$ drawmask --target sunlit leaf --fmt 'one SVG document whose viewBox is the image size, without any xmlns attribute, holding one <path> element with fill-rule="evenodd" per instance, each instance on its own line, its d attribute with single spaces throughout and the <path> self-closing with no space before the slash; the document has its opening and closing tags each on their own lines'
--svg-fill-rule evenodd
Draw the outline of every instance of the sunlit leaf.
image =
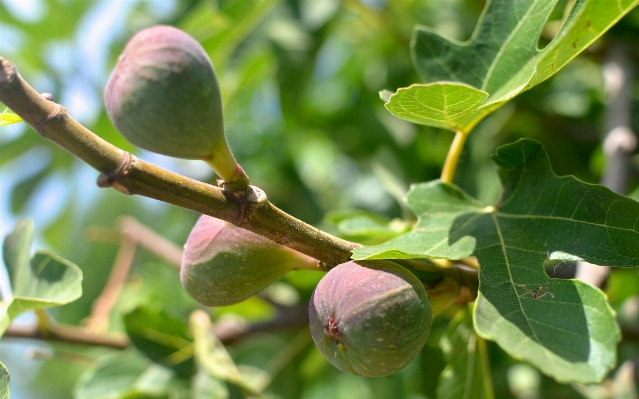
<svg viewBox="0 0 639 399">
<path fill-rule="evenodd" d="M 225 399 L 229 398 L 229 392 L 225 382 L 223 380 L 216 378 L 204 368 L 199 368 L 192 381 L 192 395 L 193 399 Z"/>
<path fill-rule="evenodd" d="M 600 381 L 615 363 L 619 330 L 612 311 L 601 291 L 580 281 L 549 279 L 542 265 L 545 259 L 581 260 L 600 265 L 624 267 L 639 267 L 639 203 L 610 191 L 605 187 L 583 183 L 572 177 L 557 177 L 552 173 L 547 156 L 539 143 L 525 139 L 499 148 L 492 160 L 497 164 L 504 189 L 501 200 L 494 206 L 483 206 L 456 187 L 436 181 L 413 186 L 407 197 L 408 204 L 419 217 L 418 223 L 412 232 L 379 245 L 359 248 L 353 252 L 356 259 L 404 258 L 427 257 L 458 259 L 473 255 L 480 263 L 480 293 L 474 313 L 476 329 L 481 336 L 496 341 L 513 357 L 526 360 L 557 380 L 590 383 Z"/>
<path fill-rule="evenodd" d="M 207 380 L 214 379 L 232 384 L 241 389 L 247 398 L 262 398 L 261 394 L 257 389 L 246 382 L 231 357 L 226 350 L 224 346 L 213 333 L 208 315 L 202 311 L 196 311 L 191 315 L 190 324 L 195 341 L 195 358 L 198 369 L 198 374 L 205 372 L 209 375 L 197 377 L 202 379 L 206 387 L 213 387 L 212 383 Z"/>
<path fill-rule="evenodd" d="M 396 116 L 415 123 L 456 130 L 461 130 L 465 128 L 463 122 L 467 116 L 478 108 L 488 98 L 488 93 L 466 84 L 453 82 L 439 82 L 426 84 L 415 84 L 405 88 L 399 88 L 389 99 L 384 106 Z"/>
<path fill-rule="evenodd" d="M 472 322 L 472 312 L 462 311 L 451 321 L 446 331 L 440 340 L 440 346 L 448 364 L 440 376 L 437 392 L 437 399 L 494 399 L 485 344 L 475 333 Z"/>
<path fill-rule="evenodd" d="M 552 42 L 542 50 L 537 49 L 539 38 L 548 17 L 558 0 L 490 0 L 487 5 L 469 42 L 459 42 L 444 37 L 426 27 L 418 27 L 414 32 L 411 48 L 415 67 L 425 82 L 450 81 L 466 83 L 490 95 L 484 104 L 457 123 L 461 130 L 469 131 L 484 117 L 505 102 L 551 76 L 611 27 L 616 22 L 638 4 L 639 0 L 622 0 L 615 2 L 604 0 L 576 0 L 566 21 Z M 432 106 L 429 100 L 425 105 Z"/>
<path fill-rule="evenodd" d="M 10 399 L 10 390 L 9 392 L 10 384 L 10 376 L 8 371 L 2 362 L 0 362 L 0 399 Z"/>
<path fill-rule="evenodd" d="M 7 108 L 1 113 L 0 114 L 0 127 L 13 124 L 16 123 L 23 122 L 23 119 L 8 108 Z"/>
<path fill-rule="evenodd" d="M 337 228 L 341 236 L 349 240 L 370 244 L 380 243 L 404 233 L 410 230 L 410 225 L 398 219 L 390 220 L 386 219 L 374 214 L 362 212 L 342 219 L 337 224 Z"/>
<path fill-rule="evenodd" d="M 80 297 L 82 293 L 82 273 L 76 265 L 47 251 L 38 251 L 31 259 L 30 248 L 33 237 L 33 221 L 20 221 L 12 232 L 5 238 L 3 246 L 3 257 L 8 273 L 12 291 L 12 295 L 4 298 L 0 302 L 0 335 L 8 328 L 13 318 L 25 311 L 38 308 L 63 305 Z"/>
</svg>

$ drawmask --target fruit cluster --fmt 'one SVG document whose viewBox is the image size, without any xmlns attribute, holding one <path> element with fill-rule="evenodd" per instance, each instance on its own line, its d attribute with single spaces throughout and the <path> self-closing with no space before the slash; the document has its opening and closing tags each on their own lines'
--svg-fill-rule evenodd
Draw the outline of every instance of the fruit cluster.
<svg viewBox="0 0 639 399">
<path fill-rule="evenodd" d="M 186 33 L 168 26 L 156 26 L 137 33 L 128 43 L 107 85 L 105 98 L 109 116 L 118 129 L 133 143 L 145 149 L 170 156 L 206 160 L 219 176 L 225 190 L 238 191 L 248 188 L 248 178 L 233 157 L 225 139 L 219 85 L 210 61 L 201 45 Z M 433 311 L 424 286 L 410 271 L 391 261 L 356 262 L 351 261 L 332 268 L 318 284 L 311 299 L 309 311 L 311 333 L 320 352 L 340 370 L 369 377 L 387 376 L 405 367 L 421 350 L 430 332 Z M 204 214 L 198 221 L 187 239 L 181 270 L 181 280 L 188 294 L 206 306 L 221 306 L 240 302 L 261 291 L 290 271 L 298 269 L 319 269 L 319 262 L 315 259 L 249 231 Z"/>
</svg>

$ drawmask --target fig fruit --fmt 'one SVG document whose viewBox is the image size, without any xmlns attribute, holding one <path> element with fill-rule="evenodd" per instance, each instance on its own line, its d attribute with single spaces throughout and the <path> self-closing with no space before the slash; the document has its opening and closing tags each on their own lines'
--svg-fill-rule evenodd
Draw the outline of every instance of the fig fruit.
<svg viewBox="0 0 639 399">
<path fill-rule="evenodd" d="M 248 179 L 235 160 L 228 146 L 224 132 L 221 97 L 218 82 L 212 65 L 205 51 L 197 41 L 186 33 L 174 27 L 160 25 L 141 30 L 130 39 L 107 83 L 105 94 L 105 102 L 110 119 L 122 134 L 134 144 L 149 151 L 180 158 L 205 160 L 227 184 Z"/>
<path fill-rule="evenodd" d="M 432 310 L 427 294 L 421 282 L 409 271 L 390 261 L 374 261 L 358 262 L 351 261 L 340 265 L 329 271 L 318 284 L 311 299 L 309 312 L 312 337 L 320 352 L 336 367 L 342 371 L 368 377 L 384 377 L 399 371 L 417 356 L 427 340 L 432 324 Z"/>
<path fill-rule="evenodd" d="M 240 302 L 263 290 L 271 284 L 292 270 L 301 269 L 319 270 L 317 260 L 252 232 L 235 226 L 227 222 L 202 214 L 190 234 L 185 245 L 180 275 L 183 286 L 194 299 L 207 306 L 222 306 Z"/>
</svg>

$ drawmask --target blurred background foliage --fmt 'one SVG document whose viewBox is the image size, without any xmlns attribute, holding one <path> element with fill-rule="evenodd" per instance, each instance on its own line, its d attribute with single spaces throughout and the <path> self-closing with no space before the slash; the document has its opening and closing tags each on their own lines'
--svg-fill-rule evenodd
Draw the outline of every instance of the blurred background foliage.
<svg viewBox="0 0 639 399">
<path fill-rule="evenodd" d="M 210 54 L 221 84 L 228 142 L 254 184 L 264 189 L 274 204 L 300 219 L 353 240 L 364 240 L 370 232 L 385 228 L 390 237 L 407 226 L 398 220 L 386 228 L 388 220 L 412 218 L 400 200 L 410 184 L 438 178 L 453 133 L 400 121 L 385 110 L 377 92 L 420 82 L 410 60 L 409 44 L 414 24 L 428 25 L 461 41 L 469 38 L 485 2 L 474 0 L 63 0 L 0 0 L 0 55 L 13 61 L 24 78 L 40 92 L 49 92 L 83 124 L 109 142 L 163 167 L 213 184 L 215 177 L 203 162 L 172 159 L 133 148 L 110 124 L 101 99 L 108 75 L 127 39 L 138 30 L 157 23 L 175 25 L 196 37 Z M 95 186 L 96 172 L 66 152 L 41 138 L 30 128 L 21 123 L 0 129 L 0 231 L 4 237 L 18 218 L 35 218 L 37 246 L 49 248 L 80 266 L 84 274 L 82 299 L 50 312 L 60 322 L 78 324 L 87 317 L 106 280 L 118 249 L 117 240 L 109 242 L 109 234 L 89 239 L 87 228 L 113 229 L 117 218 L 129 214 L 181 247 L 198 214 L 143 198 L 129 197 Z M 522 95 L 487 118 L 470 136 L 455 181 L 485 203 L 493 203 L 500 193 L 495 171 L 488 157 L 496 146 L 524 137 L 535 138 L 546 147 L 557 175 L 572 174 L 587 182 L 598 183 L 607 162 L 602 152 L 603 122 L 606 106 L 601 66 L 612 43 L 624 43 L 635 66 L 639 65 L 639 10 L 634 10 L 593 46 L 549 80 Z M 427 346 L 410 366 L 391 377 L 371 380 L 342 373 L 331 367 L 314 348 L 307 329 L 251 335 L 228 347 L 236 363 L 261 368 L 275 378 L 266 392 L 278 398 L 434 398 L 439 374 L 445 365 L 438 340 L 457 309 L 437 317 Z M 91 360 L 110 350 L 8 339 L 0 341 L 0 359 L 12 373 L 12 398 L 69 398 L 76 381 Z M 197 304 L 183 292 L 176 270 L 146 251 L 137 251 L 132 271 L 111 317 L 110 331 L 124 331 L 123 315 L 142 304 L 185 320 Z M 498 398 L 609 397 L 610 388 L 562 385 L 505 355 L 497 346 L 488 343 L 494 388 Z M 298 271 L 286 277 L 271 294 L 292 303 L 304 303 L 322 274 Z M 253 297 L 242 304 L 210 310 L 214 319 L 265 320 L 273 314 L 273 306 Z M 618 311 L 626 300 L 636 300 L 639 276 L 636 270 L 613 271 L 606 290 Z M 540 42 L 541 47 L 552 38 L 569 0 L 560 0 Z M 622 342 L 619 365 L 639 355 L 638 342 Z M 632 92 L 634 132 L 639 130 L 639 87 L 635 80 Z M 635 167 L 629 187 L 634 190 L 639 182 Z M 18 322 L 29 323 L 34 316 L 26 315 Z"/>
</svg>

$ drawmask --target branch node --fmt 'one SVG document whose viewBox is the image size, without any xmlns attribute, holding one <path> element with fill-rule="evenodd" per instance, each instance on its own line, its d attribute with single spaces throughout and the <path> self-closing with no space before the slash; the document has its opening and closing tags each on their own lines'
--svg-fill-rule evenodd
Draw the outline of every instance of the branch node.
<svg viewBox="0 0 639 399">
<path fill-rule="evenodd" d="M 17 75 L 17 71 L 13 63 L 8 60 L 4 59 L 0 56 L 0 85 L 5 85 L 10 83 L 14 80 L 16 75 Z"/>
<path fill-rule="evenodd" d="M 130 195 L 129 191 L 125 187 L 118 183 L 118 181 L 122 176 L 126 176 L 133 167 L 135 163 L 135 158 L 130 152 L 123 152 L 123 156 L 121 161 L 117 168 L 114 171 L 106 173 L 102 173 L 98 176 L 97 185 L 101 188 L 105 188 L 112 187 L 118 191 L 128 195 Z"/>
<path fill-rule="evenodd" d="M 44 119 L 37 123 L 34 127 L 37 132 L 41 135 L 40 130 L 59 115 L 61 115 L 63 112 L 64 107 L 56 103 L 53 105 L 55 105 L 53 109 Z"/>
<path fill-rule="evenodd" d="M 241 227 L 249 224 L 256 208 L 261 205 L 267 202 L 267 197 L 265 192 L 260 188 L 250 185 L 245 193 L 233 192 L 235 191 L 222 190 L 223 194 L 237 206 L 237 216 L 233 223 L 236 227 Z"/>
</svg>

